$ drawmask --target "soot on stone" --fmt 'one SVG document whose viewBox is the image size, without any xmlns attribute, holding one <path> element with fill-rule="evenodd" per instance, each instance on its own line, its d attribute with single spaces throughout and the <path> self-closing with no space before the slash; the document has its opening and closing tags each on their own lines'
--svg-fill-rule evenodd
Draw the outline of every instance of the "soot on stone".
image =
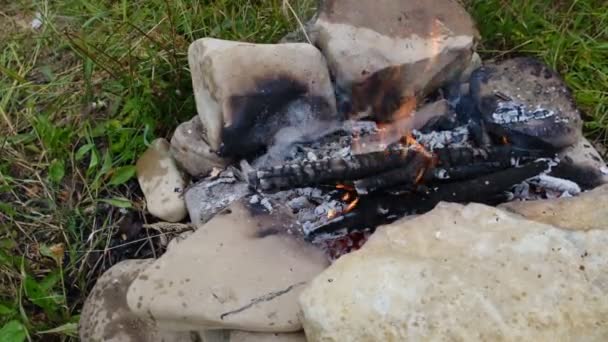
<svg viewBox="0 0 608 342">
<path fill-rule="evenodd" d="M 222 144 L 217 154 L 226 157 L 246 157 L 260 151 L 271 143 L 276 133 L 282 128 L 289 126 L 297 126 L 304 122 L 294 122 L 294 118 L 286 115 L 288 106 L 297 101 L 303 101 L 310 106 L 311 116 L 330 111 L 330 106 L 323 98 L 316 96 L 309 96 L 308 85 L 288 76 L 280 76 L 275 78 L 258 80 L 254 89 L 251 93 L 233 96 L 229 100 L 229 107 L 232 114 L 232 123 L 222 130 Z"/>
<path fill-rule="evenodd" d="M 350 110 L 355 113 L 366 112 L 370 107 L 375 119 L 386 122 L 392 120 L 393 116 L 407 99 L 407 97 L 403 90 L 403 66 L 395 66 L 386 68 L 377 72 L 370 76 L 365 80 L 352 86 L 351 103 Z"/>
<path fill-rule="evenodd" d="M 489 64 L 475 71 L 472 75 L 470 85 L 471 93 L 489 133 L 498 137 L 507 139 L 510 143 L 523 148 L 559 149 L 572 145 L 579 139 L 582 125 L 582 120 L 569 90 L 560 77 L 553 71 L 539 61 L 532 58 L 514 58 L 498 63 Z"/>
</svg>

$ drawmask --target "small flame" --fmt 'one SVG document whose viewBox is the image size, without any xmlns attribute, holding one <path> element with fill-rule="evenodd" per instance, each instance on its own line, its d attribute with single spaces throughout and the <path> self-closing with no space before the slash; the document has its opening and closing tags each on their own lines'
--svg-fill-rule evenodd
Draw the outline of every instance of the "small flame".
<svg viewBox="0 0 608 342">
<path fill-rule="evenodd" d="M 342 197 L 342 201 L 347 202 L 349 202 L 351 198 L 351 194 L 352 193 L 349 192 L 345 193 Z"/>
<path fill-rule="evenodd" d="M 509 145 L 509 141 L 508 137 L 504 136 L 503 137 L 502 135 L 501 140 L 504 145 Z"/>
<path fill-rule="evenodd" d="M 331 220 L 332 219 L 336 217 L 337 217 L 337 211 L 334 209 L 329 209 L 327 213 L 327 218 Z"/>
<path fill-rule="evenodd" d="M 352 211 L 357 205 L 359 203 L 360 199 L 361 198 L 357 197 L 348 205 L 344 212 L 344 213 L 348 213 Z"/>
</svg>

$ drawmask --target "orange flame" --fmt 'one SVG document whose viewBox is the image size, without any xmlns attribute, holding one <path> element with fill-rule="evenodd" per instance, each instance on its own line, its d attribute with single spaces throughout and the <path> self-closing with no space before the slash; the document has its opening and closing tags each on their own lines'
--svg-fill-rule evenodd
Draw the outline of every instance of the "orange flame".
<svg viewBox="0 0 608 342">
<path fill-rule="evenodd" d="M 351 202 L 345 210 L 344 213 L 348 213 L 352 211 L 357 205 L 359 203 L 360 199 L 358 196 L 356 199 Z"/>
<path fill-rule="evenodd" d="M 330 209 L 327 214 L 327 218 L 329 219 L 333 219 L 333 218 L 337 217 L 338 214 L 336 210 L 334 209 Z"/>
</svg>

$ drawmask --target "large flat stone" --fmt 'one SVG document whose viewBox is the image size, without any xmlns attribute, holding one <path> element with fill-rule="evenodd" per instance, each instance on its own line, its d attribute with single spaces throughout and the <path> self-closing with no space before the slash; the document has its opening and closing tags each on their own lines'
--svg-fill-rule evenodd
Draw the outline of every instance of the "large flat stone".
<svg viewBox="0 0 608 342">
<path fill-rule="evenodd" d="M 311 26 L 311 36 L 326 57 L 341 93 L 346 96 L 350 113 L 366 113 L 383 120 L 391 119 L 402 104 L 410 102 L 412 98 L 421 97 L 446 84 L 458 79 L 461 73 L 469 66 L 478 35 L 473 21 L 464 8 L 455 1 L 447 0 L 407 1 L 395 0 L 322 0 L 316 20 Z"/>
<path fill-rule="evenodd" d="M 262 204 L 253 204 L 246 198 L 234 203 L 226 210 L 204 225 L 174 248 L 170 249 L 150 267 L 140 274 L 129 289 L 128 302 L 132 310 L 143 317 L 152 317 L 160 326 L 170 330 L 213 329 L 232 329 L 259 332 L 295 332 L 301 329 L 297 299 L 306 284 L 326 268 L 328 262 L 323 252 L 301 240 L 292 228 L 294 218 L 275 204 L 270 212 Z"/>
<path fill-rule="evenodd" d="M 191 44 L 188 55 L 198 113 L 206 132 L 206 141 L 213 150 L 225 156 L 245 156 L 271 143 L 276 133 L 285 127 L 297 128 L 303 132 L 319 123 L 337 120 L 334 92 L 325 59 L 318 49 L 312 45 L 300 43 L 278 44 L 254 44 L 205 38 Z"/>
<path fill-rule="evenodd" d="M 608 339 L 608 250 L 608 230 L 573 232 L 534 222 L 495 208 L 479 205 L 441 204 L 428 214 L 380 228 L 362 249 L 341 258 L 313 281 L 300 298 L 304 317 L 303 321 L 308 341 L 413 341 L 436 340 L 537 341 L 599 341 Z"/>
</svg>

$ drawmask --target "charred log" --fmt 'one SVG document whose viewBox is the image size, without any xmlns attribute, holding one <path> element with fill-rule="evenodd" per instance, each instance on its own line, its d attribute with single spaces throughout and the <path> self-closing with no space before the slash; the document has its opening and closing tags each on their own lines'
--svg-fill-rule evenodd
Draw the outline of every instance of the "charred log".
<svg viewBox="0 0 608 342">
<path fill-rule="evenodd" d="M 519 168 L 512 168 L 466 181 L 419 188 L 406 194 L 398 195 L 393 195 L 378 193 L 362 197 L 357 207 L 351 212 L 322 224 L 311 231 L 309 239 L 314 240 L 323 235 L 334 235 L 344 230 L 351 231 L 372 229 L 380 225 L 391 223 L 406 215 L 420 214 L 430 211 L 441 201 L 460 203 L 478 203 L 494 205 L 505 201 L 509 198 L 507 193 L 513 186 L 542 173 L 549 169 L 549 163 L 545 161 L 531 163 Z"/>
<path fill-rule="evenodd" d="M 422 153 L 414 154 L 409 163 L 403 167 L 398 168 L 370 177 L 355 181 L 354 183 L 356 191 L 360 195 L 367 194 L 381 190 L 390 189 L 400 185 L 411 186 L 420 183 L 423 179 L 427 178 L 426 175 L 432 167 L 432 160 Z"/>
<path fill-rule="evenodd" d="M 248 179 L 250 186 L 263 191 L 269 192 L 287 189 L 354 180 L 362 179 L 375 174 L 398 168 L 405 167 L 423 152 L 416 148 L 397 145 L 399 146 L 387 150 L 355 155 L 349 157 L 328 159 L 316 161 L 307 161 L 248 172 Z"/>
</svg>

